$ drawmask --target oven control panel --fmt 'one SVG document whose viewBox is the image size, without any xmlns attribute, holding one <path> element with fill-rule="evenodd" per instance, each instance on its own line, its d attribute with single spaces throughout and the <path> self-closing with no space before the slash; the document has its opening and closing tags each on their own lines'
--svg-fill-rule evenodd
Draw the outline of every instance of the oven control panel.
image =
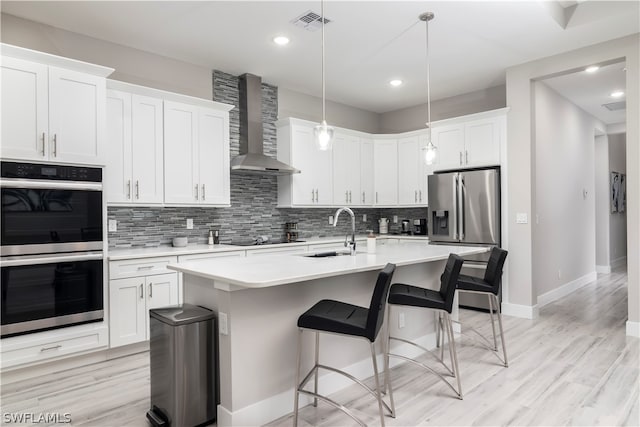
<svg viewBox="0 0 640 427">
<path fill-rule="evenodd" d="M 3 161 L 1 164 L 1 177 L 6 178 L 41 179 L 46 180 L 76 181 L 89 182 L 102 182 L 102 170 L 98 168 L 58 165 L 52 165 L 28 163 L 7 162 Z"/>
</svg>

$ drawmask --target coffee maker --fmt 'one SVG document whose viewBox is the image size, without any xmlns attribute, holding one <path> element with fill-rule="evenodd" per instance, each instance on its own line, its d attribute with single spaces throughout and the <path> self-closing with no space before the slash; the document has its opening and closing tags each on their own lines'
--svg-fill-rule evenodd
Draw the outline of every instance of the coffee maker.
<svg viewBox="0 0 640 427">
<path fill-rule="evenodd" d="M 427 221 L 426 217 L 421 219 L 416 219 L 412 222 L 414 222 L 414 235 L 427 235 Z"/>
<path fill-rule="evenodd" d="M 410 221 L 408 220 L 402 220 L 401 225 L 401 234 L 411 234 L 411 230 Z"/>
</svg>

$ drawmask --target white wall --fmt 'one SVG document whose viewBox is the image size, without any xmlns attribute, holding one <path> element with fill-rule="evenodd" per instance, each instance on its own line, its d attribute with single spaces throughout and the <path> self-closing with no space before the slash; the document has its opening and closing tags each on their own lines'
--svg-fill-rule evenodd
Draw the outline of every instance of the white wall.
<svg viewBox="0 0 640 427">
<path fill-rule="evenodd" d="M 610 267 L 610 241 L 609 232 L 610 208 L 609 199 L 610 195 L 609 178 L 609 145 L 607 135 L 600 135 L 595 138 L 595 150 L 594 154 L 595 168 L 595 206 L 596 228 L 595 238 L 596 240 L 596 264 L 602 272 L 607 272 Z"/>
<path fill-rule="evenodd" d="M 609 221 L 610 231 L 609 235 L 610 255 L 610 263 L 614 266 L 625 259 L 627 252 L 627 224 L 626 211 L 622 213 L 612 213 L 609 209 L 610 215 L 610 223 Z M 614 135 L 609 135 L 609 147 L 608 151 L 609 165 L 609 171 L 613 171 L 626 174 L 626 134 L 616 134 Z"/>
<path fill-rule="evenodd" d="M 431 100 L 431 117 L 433 121 L 506 107 L 506 86 L 503 85 L 439 100 Z M 427 103 L 399 110 L 387 112 L 380 115 L 379 133 L 396 133 L 420 129 L 425 126 L 427 114 Z"/>
<path fill-rule="evenodd" d="M 503 304 L 507 311 L 523 316 L 536 317 L 535 301 L 537 296 L 534 292 L 532 277 L 532 224 L 515 224 L 516 213 L 526 213 L 530 218 L 535 209 L 535 180 L 536 174 L 534 125 L 532 120 L 534 107 L 532 81 L 555 74 L 576 71 L 590 64 L 622 59 L 626 61 L 626 81 L 627 103 L 626 118 L 627 140 L 627 232 L 628 280 L 628 316 L 627 333 L 635 334 L 640 323 L 640 132 L 638 124 L 640 113 L 640 33 L 590 46 L 523 64 L 507 69 L 506 77 L 508 116 L 508 147 L 507 160 L 509 167 L 507 178 L 509 182 L 507 216 L 509 231 L 508 239 L 509 251 L 506 298 Z"/>
<path fill-rule="evenodd" d="M 536 295 L 539 296 L 595 271 L 595 231 L 596 227 L 595 212 L 595 192 L 594 141 L 596 128 L 604 132 L 605 125 L 582 110 L 542 82 L 535 82 L 534 86 L 535 110 L 535 160 L 536 164 L 535 203 L 536 207 L 534 224 L 533 279 Z"/>
</svg>

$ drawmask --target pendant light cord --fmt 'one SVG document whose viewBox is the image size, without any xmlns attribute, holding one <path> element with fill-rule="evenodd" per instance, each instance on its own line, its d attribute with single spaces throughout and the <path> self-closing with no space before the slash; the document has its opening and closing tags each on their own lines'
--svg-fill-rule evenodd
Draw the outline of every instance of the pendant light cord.
<svg viewBox="0 0 640 427">
<path fill-rule="evenodd" d="M 322 76 L 322 116 L 323 122 L 326 122 L 325 112 L 326 114 L 325 105 L 325 29 L 324 6 L 324 0 L 321 0 L 321 13 L 322 35 L 322 64 L 321 68 Z"/>
<path fill-rule="evenodd" d="M 427 117 L 428 121 L 427 125 L 429 130 L 429 137 L 431 134 L 431 117 L 430 94 L 430 72 L 429 49 L 429 18 L 425 21 L 426 23 L 426 62 L 427 70 L 426 74 L 427 80 Z"/>
</svg>

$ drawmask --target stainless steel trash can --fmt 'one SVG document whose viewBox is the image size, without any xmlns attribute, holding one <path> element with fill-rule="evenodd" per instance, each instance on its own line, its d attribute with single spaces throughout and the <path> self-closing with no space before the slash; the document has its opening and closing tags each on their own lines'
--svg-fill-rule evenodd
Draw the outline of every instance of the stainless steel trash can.
<svg viewBox="0 0 640 427">
<path fill-rule="evenodd" d="M 184 304 L 150 310 L 150 369 L 151 407 L 146 416 L 153 426 L 189 427 L 211 423 L 216 420 L 216 408 L 217 404 L 216 387 L 217 375 L 216 368 L 215 313 L 208 309 L 194 305 Z"/>
</svg>

